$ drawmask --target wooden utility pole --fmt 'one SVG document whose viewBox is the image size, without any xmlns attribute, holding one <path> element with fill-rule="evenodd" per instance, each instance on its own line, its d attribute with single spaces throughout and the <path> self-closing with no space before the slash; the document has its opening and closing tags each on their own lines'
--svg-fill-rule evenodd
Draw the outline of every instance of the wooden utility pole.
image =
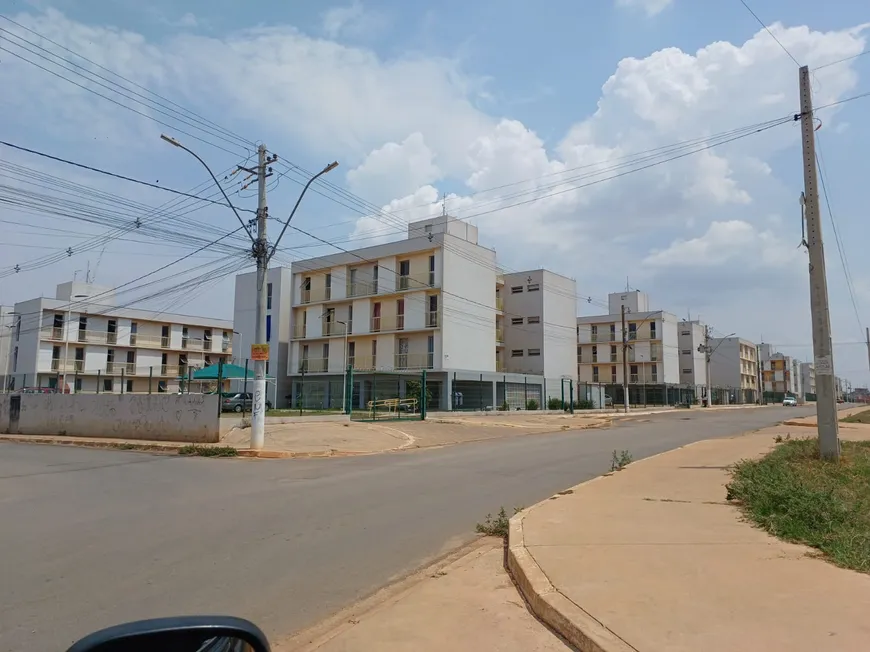
<svg viewBox="0 0 870 652">
<path fill-rule="evenodd" d="M 826 459 L 838 461 L 840 453 L 837 406 L 832 344 L 830 332 L 830 317 L 823 240 L 819 204 L 811 88 L 808 66 L 801 66 L 799 73 L 804 181 L 806 236 L 809 255 L 810 293 L 814 359 L 816 376 L 818 436 L 821 456 Z"/>
</svg>

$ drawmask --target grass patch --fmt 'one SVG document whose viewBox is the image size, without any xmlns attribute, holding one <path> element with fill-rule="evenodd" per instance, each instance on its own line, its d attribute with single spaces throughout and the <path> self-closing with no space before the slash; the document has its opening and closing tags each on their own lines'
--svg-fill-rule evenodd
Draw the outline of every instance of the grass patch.
<svg viewBox="0 0 870 652">
<path fill-rule="evenodd" d="M 844 568 L 870 573 L 870 442 L 841 441 L 841 458 L 839 464 L 820 459 L 817 438 L 785 440 L 763 459 L 741 461 L 734 468 L 731 481 L 727 486 L 727 499 L 738 501 L 746 517 L 768 532 L 788 542 L 806 544 L 821 551 L 830 561 Z"/>
<path fill-rule="evenodd" d="M 628 450 L 616 451 L 615 449 L 612 454 L 611 467 L 611 472 L 619 471 L 623 469 L 633 462 L 633 457 Z"/>
<path fill-rule="evenodd" d="M 866 424 L 870 424 L 870 410 L 865 410 L 840 419 L 841 422 L 852 423 Z"/>
<path fill-rule="evenodd" d="M 238 451 L 235 447 L 225 446 L 221 447 L 215 446 L 185 445 L 178 449 L 178 454 L 184 456 L 220 457 L 234 457 L 238 455 Z"/>
<path fill-rule="evenodd" d="M 484 522 L 476 524 L 476 532 L 489 536 L 496 536 L 507 540 L 509 529 L 509 517 L 506 512 L 505 508 L 501 507 L 495 518 L 490 514 L 486 515 Z M 514 515 L 523 510 L 520 506 L 514 509 Z"/>
</svg>

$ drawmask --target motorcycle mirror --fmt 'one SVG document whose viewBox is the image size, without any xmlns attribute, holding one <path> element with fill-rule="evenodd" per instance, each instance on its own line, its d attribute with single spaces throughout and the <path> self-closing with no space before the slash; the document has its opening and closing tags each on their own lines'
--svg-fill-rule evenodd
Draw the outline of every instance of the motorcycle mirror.
<svg viewBox="0 0 870 652">
<path fill-rule="evenodd" d="M 266 636 L 255 624 L 241 618 L 212 616 L 198 617 L 185 616 L 138 621 L 115 626 L 92 633 L 73 644 L 66 652 L 153 652 L 157 649 L 161 652 L 271 652 Z"/>
</svg>

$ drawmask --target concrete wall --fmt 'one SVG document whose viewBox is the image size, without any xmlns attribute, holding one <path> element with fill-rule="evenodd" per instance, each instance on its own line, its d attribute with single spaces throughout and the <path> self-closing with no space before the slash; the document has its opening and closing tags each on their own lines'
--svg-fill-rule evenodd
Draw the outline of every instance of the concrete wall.
<svg viewBox="0 0 870 652">
<path fill-rule="evenodd" d="M 10 429 L 10 401 L 14 395 L 5 395 L 0 398 L 0 432 L 12 434 L 41 435 L 57 435 L 205 443 L 219 442 L 218 395 L 173 395 L 47 394 L 20 394 L 21 409 L 17 428 Z"/>
</svg>

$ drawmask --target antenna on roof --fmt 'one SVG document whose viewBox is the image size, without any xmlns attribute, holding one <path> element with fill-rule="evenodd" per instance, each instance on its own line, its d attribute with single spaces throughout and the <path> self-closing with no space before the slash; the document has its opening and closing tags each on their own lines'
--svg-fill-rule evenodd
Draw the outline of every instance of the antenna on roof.
<svg viewBox="0 0 870 652">
<path fill-rule="evenodd" d="M 442 217 L 447 217 L 448 213 L 447 214 L 446 197 L 446 192 L 442 194 Z"/>
</svg>

